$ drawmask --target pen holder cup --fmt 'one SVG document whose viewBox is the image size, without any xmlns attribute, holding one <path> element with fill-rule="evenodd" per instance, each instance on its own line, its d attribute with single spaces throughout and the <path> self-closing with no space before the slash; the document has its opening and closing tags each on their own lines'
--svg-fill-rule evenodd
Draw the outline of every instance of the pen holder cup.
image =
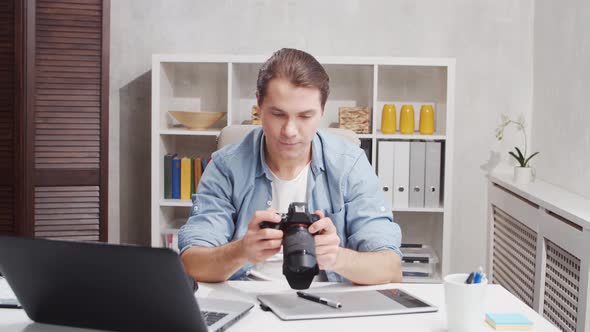
<svg viewBox="0 0 590 332">
<path fill-rule="evenodd" d="M 448 332 L 464 332 L 479 331 L 484 328 L 484 305 L 487 286 L 488 282 L 486 278 L 483 278 L 480 283 L 474 284 L 466 284 L 465 282 L 470 274 L 464 273 L 447 275 L 444 279 L 445 300 L 447 317 Z"/>
</svg>

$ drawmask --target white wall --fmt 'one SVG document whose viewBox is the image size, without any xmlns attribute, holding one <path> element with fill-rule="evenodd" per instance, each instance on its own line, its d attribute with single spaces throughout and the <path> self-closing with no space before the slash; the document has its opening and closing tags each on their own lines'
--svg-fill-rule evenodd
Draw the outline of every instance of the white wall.
<svg viewBox="0 0 590 332">
<path fill-rule="evenodd" d="M 540 178 L 590 199 L 590 100 L 588 96 L 590 92 L 590 2 L 586 0 L 576 0 L 561 2 L 549 0 L 538 0 L 535 4 L 534 43 L 534 85 L 532 138 L 534 151 L 541 151 L 534 165 Z"/>
<path fill-rule="evenodd" d="M 149 243 L 150 139 L 150 69 L 152 53 L 245 54 L 269 54 L 281 47 L 292 47 L 305 50 L 314 55 L 362 56 L 453 57 L 457 59 L 455 158 L 453 193 L 453 219 L 452 270 L 471 270 L 485 261 L 486 181 L 483 170 L 491 154 L 490 147 L 495 145 L 494 128 L 500 122 L 499 113 L 529 115 L 532 100 L 533 0 L 456 0 L 450 1 L 428 0 L 370 1 L 352 0 L 328 1 L 184 0 L 113 0 L 111 4 L 111 56 L 110 149 L 109 238 L 115 242 Z"/>
</svg>

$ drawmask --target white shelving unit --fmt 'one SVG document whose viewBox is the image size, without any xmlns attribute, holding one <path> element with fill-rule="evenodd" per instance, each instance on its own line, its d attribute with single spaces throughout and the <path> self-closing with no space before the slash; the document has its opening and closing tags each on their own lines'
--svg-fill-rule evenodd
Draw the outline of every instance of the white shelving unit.
<svg viewBox="0 0 590 332">
<path fill-rule="evenodd" d="M 376 170 L 377 143 L 381 140 L 414 140 L 442 142 L 443 148 L 441 178 L 441 206 L 436 208 L 412 208 L 394 209 L 394 218 L 402 227 L 404 243 L 426 243 L 434 249 L 440 259 L 433 282 L 440 281 L 440 276 L 447 274 L 450 263 L 451 194 L 453 151 L 453 124 L 455 69 L 455 60 L 447 58 L 340 57 L 339 57 L 316 57 L 329 73 L 331 90 L 322 122 L 322 127 L 333 127 L 338 125 L 338 108 L 344 106 L 369 106 L 372 110 L 371 133 L 357 135 L 366 144 L 370 144 L 371 162 Z M 163 199 L 163 156 L 170 152 L 191 156 L 209 157 L 216 147 L 216 137 L 223 126 L 230 124 L 243 124 L 250 120 L 252 107 L 255 103 L 255 86 L 259 68 L 269 56 L 211 55 L 152 55 L 152 181 L 151 240 L 152 246 L 161 246 L 161 233 L 177 229 L 186 221 L 191 205 L 190 201 Z M 427 104 L 434 105 L 436 132 L 432 135 L 410 134 L 381 134 L 380 129 L 382 106 L 387 103 L 394 103 L 398 112 L 397 118 L 399 130 L 399 113 L 402 104 L 414 104 L 416 124 L 418 130 L 420 105 Z M 178 126 L 167 112 L 171 110 L 228 112 L 226 116 L 211 130 L 192 131 Z"/>
</svg>

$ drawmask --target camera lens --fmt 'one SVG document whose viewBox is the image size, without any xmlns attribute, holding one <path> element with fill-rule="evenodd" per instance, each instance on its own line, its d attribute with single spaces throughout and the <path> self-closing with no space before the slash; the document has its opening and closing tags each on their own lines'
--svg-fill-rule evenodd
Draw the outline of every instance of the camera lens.
<svg viewBox="0 0 590 332">
<path fill-rule="evenodd" d="M 319 271 L 315 255 L 315 245 L 313 237 L 308 231 L 307 226 L 300 225 L 297 225 L 286 228 L 283 244 L 283 253 L 284 257 L 283 266 L 283 273 L 286 277 L 291 287 L 295 289 L 308 289 L 314 277 Z"/>
</svg>

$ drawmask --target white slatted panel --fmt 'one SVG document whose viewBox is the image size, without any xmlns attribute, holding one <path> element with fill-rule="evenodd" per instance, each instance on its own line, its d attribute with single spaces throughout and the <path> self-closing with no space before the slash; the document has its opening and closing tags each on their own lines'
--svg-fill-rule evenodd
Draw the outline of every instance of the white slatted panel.
<svg viewBox="0 0 590 332">
<path fill-rule="evenodd" d="M 535 280 L 536 250 L 537 234 L 532 230 L 521 223 L 497 207 L 493 206 L 494 225 L 493 244 L 493 278 L 492 282 L 500 284 L 532 308 L 533 305 Z"/>
<path fill-rule="evenodd" d="M 576 331 L 579 288 L 580 276 L 580 259 L 574 256 L 549 240 L 545 239 L 547 256 L 546 263 L 545 296 L 544 300 L 543 315 L 563 331 Z"/>
</svg>

